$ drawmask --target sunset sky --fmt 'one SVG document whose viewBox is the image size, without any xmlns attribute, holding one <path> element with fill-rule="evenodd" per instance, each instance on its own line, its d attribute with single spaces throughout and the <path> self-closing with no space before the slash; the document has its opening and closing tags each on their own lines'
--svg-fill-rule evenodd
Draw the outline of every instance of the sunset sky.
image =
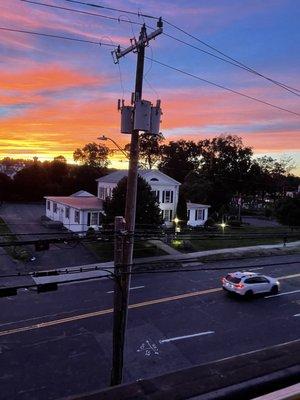
<svg viewBox="0 0 300 400">
<path fill-rule="evenodd" d="M 0 54 L 0 158 L 7 156 L 29 158 L 37 155 L 41 161 L 61 154 L 71 160 L 74 149 L 96 139 L 101 133 L 109 136 L 122 146 L 129 141 L 129 136 L 120 134 L 120 115 L 117 110 L 117 99 L 123 96 L 128 104 L 134 84 L 136 54 L 131 54 L 120 60 L 119 67 L 113 63 L 110 47 L 10 32 L 1 31 Z M 162 1 L 114 0 L 108 1 L 88 0 L 92 3 L 160 16 L 250 67 L 269 77 L 300 90 L 299 74 L 300 70 L 300 2 L 293 0 L 170 0 Z M 155 102 L 157 98 L 161 98 L 163 111 L 162 131 L 167 140 L 188 139 L 198 140 L 222 134 L 235 134 L 243 137 L 244 144 L 252 146 L 256 155 L 267 154 L 277 158 L 283 155 L 292 156 L 297 164 L 296 174 L 300 175 L 300 117 L 236 95 L 168 69 L 146 60 L 143 98 Z M 35 0 L 45 3 L 128 20 L 126 23 L 23 2 L 19 0 L 0 0 L 0 27 L 25 30 L 128 46 L 130 37 L 138 36 L 140 27 L 129 22 L 144 22 L 141 17 L 71 3 L 65 0 Z M 147 56 L 217 83 L 300 114 L 300 91 L 297 96 L 259 77 L 179 43 L 161 34 L 146 50 Z M 213 51 L 165 23 L 164 31 L 207 51 Z M 126 162 L 118 163 L 118 156 L 113 165 L 126 167 Z M 148 25 L 155 26 L 155 20 L 146 19 Z"/>
</svg>

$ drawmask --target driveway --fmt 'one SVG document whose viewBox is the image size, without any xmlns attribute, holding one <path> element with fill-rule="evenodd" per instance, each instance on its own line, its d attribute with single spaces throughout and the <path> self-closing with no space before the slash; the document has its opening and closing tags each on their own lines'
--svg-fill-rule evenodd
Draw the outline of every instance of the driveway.
<svg viewBox="0 0 300 400">
<path fill-rule="evenodd" d="M 2 206 L 0 210 L 0 217 L 4 219 L 11 231 L 19 235 L 19 239 L 35 240 L 45 238 L 51 238 L 60 237 L 63 231 L 46 228 L 41 223 L 41 216 L 45 214 L 45 204 L 27 204 L 7 203 Z M 26 271 L 33 270 L 60 268 L 88 264 L 97 262 L 96 257 L 81 244 L 72 247 L 66 244 L 61 244 L 57 245 L 51 245 L 49 250 L 40 252 L 36 252 L 32 245 L 29 250 L 36 258 L 33 262 L 21 263 Z M 27 234 L 23 237 L 21 234 Z M 3 267 L 6 268 L 5 263 Z"/>
</svg>

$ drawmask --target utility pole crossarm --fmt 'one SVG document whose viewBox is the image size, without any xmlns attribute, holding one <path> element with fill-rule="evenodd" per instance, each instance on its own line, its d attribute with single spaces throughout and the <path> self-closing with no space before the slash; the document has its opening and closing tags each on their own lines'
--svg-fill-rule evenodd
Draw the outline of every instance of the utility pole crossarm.
<svg viewBox="0 0 300 400">
<path fill-rule="evenodd" d="M 130 46 L 126 49 L 121 51 L 120 48 L 119 48 L 113 52 L 115 55 L 117 60 L 129 53 L 143 46 L 147 45 L 150 40 L 155 38 L 156 36 L 160 35 L 163 31 L 162 27 L 159 28 L 148 35 L 145 34 L 145 35 L 134 44 Z"/>
</svg>

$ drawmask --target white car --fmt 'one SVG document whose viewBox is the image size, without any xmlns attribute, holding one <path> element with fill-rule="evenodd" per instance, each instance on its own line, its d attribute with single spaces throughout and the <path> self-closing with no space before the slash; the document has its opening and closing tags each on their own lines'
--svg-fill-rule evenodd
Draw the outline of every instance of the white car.
<svg viewBox="0 0 300 400">
<path fill-rule="evenodd" d="M 280 288 L 280 284 L 278 280 L 269 276 L 262 275 L 257 273 L 247 272 L 241 272 L 236 272 L 230 273 L 222 278 L 222 285 L 223 289 L 229 292 L 238 294 L 242 296 L 249 297 L 259 293 L 266 293 L 277 294 Z"/>
</svg>

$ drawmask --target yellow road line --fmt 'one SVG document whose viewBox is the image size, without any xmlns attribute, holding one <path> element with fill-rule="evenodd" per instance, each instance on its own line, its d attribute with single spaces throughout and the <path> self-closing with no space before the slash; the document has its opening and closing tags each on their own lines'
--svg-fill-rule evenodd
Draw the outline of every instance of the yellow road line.
<svg viewBox="0 0 300 400">
<path fill-rule="evenodd" d="M 6 336 L 12 334 L 17 333 L 39 329 L 62 324 L 79 320 L 86 319 L 103 315 L 110 314 L 113 312 L 113 307 L 108 309 L 102 310 L 97 311 L 73 316 L 41 323 L 31 325 L 12 329 L 0 331 L 0 336 Z M 145 306 L 167 302 L 197 296 L 203 295 L 216 292 L 222 291 L 222 288 L 214 288 L 201 291 L 197 291 L 174 296 L 157 299 L 151 300 L 129 305 L 129 309 L 139 308 Z"/>
<path fill-rule="evenodd" d="M 71 322 L 90 318 L 113 313 L 113 307 L 108 309 L 102 310 L 97 311 L 73 316 L 40 323 L 17 328 L 6 330 L 0 331 L 0 337 L 10 335 L 16 333 L 24 332 L 39 329 Z M 173 296 L 150 300 L 142 302 L 129 305 L 129 309 L 134 309 L 156 304 L 157 304 L 198 296 L 214 293 L 222 291 L 222 288 L 213 288 L 200 291 L 196 291 Z M 300 274 L 289 275 L 276 278 L 282 280 L 300 277 Z"/>
</svg>

